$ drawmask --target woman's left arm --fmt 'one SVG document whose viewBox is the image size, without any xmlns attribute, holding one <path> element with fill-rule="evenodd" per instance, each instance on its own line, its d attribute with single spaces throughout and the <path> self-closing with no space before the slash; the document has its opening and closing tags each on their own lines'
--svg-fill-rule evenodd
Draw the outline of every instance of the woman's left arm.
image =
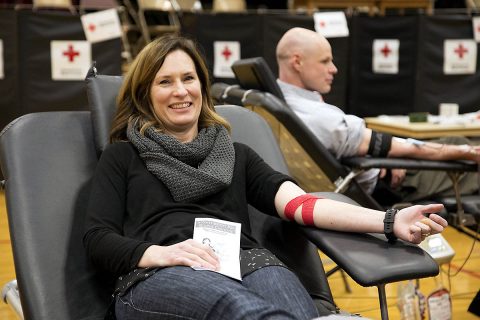
<svg viewBox="0 0 480 320">
<path fill-rule="evenodd" d="M 384 224 L 385 212 L 366 208 L 328 199 L 319 199 L 315 204 L 313 211 L 313 222 L 316 227 L 340 231 L 367 233 L 383 233 L 384 229 Z M 440 204 L 433 204 L 429 205 L 417 205 L 400 210 L 395 216 L 394 229 L 394 234 L 400 239 L 414 243 L 420 243 L 424 238 L 426 234 L 433 234 L 442 232 L 444 228 L 448 225 L 446 221 L 435 213 L 439 212 L 444 206 Z M 287 219 L 285 212 L 286 205 L 293 199 L 306 193 L 294 183 L 288 181 L 281 184 L 275 196 L 275 206 L 278 213 L 283 219 Z M 296 209 L 294 216 L 295 221 L 300 224 L 305 224 L 302 215 L 302 205 Z M 426 214 L 430 214 L 427 219 Z"/>
</svg>

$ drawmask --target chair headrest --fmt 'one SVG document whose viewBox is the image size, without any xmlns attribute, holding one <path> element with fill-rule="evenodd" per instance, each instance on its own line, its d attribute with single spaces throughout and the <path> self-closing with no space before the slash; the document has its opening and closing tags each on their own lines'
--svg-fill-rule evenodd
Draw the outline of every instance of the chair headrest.
<svg viewBox="0 0 480 320">
<path fill-rule="evenodd" d="M 268 92 L 281 99 L 281 100 L 285 100 L 282 92 L 276 81 L 276 78 L 263 57 L 254 57 L 256 58 L 243 59 L 236 61 L 231 67 L 240 86 L 244 89 L 254 89 L 265 92 Z"/>
<path fill-rule="evenodd" d="M 116 110 L 116 98 L 124 78 L 120 76 L 93 75 L 86 78 L 87 95 L 90 109 L 92 116 L 92 122 L 95 146 L 98 156 L 102 152 L 109 143 L 109 138 L 112 121 Z"/>
</svg>

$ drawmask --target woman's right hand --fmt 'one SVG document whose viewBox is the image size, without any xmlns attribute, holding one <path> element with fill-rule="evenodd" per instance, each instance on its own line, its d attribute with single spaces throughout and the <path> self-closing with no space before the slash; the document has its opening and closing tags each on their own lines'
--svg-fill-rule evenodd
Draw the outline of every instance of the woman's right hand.
<svg viewBox="0 0 480 320">
<path fill-rule="evenodd" d="M 395 235 L 400 239 L 413 243 L 418 244 L 424 240 L 428 236 L 434 234 L 441 233 L 448 225 L 447 221 L 437 214 L 443 208 L 443 204 L 430 204 L 428 205 L 417 205 L 405 208 L 399 211 L 395 217 L 394 230 Z M 427 219 L 426 215 L 430 215 Z"/>
<path fill-rule="evenodd" d="M 199 267 L 215 271 L 219 269 L 220 267 L 219 261 L 213 250 L 207 245 L 202 244 L 192 239 L 189 239 L 173 245 L 167 246 L 152 245 L 146 249 L 137 266 L 142 268 L 149 267 L 187 266 L 194 267 Z"/>
</svg>

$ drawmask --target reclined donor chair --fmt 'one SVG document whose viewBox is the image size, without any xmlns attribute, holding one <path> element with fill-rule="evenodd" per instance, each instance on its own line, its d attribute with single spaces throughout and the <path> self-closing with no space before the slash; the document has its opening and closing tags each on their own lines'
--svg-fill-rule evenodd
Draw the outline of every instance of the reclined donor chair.
<svg viewBox="0 0 480 320">
<path fill-rule="evenodd" d="M 457 187 L 460 175 L 465 172 L 475 172 L 479 169 L 475 163 L 463 161 L 436 161 L 412 159 L 359 157 L 351 157 L 338 160 L 327 150 L 319 139 L 307 128 L 303 122 L 288 106 L 270 68 L 262 57 L 237 60 L 232 66 L 235 75 L 239 85 L 229 85 L 222 83 L 215 83 L 212 87 L 212 94 L 219 103 L 237 104 L 247 106 L 260 107 L 261 113 L 273 118 L 285 128 L 298 142 L 305 151 L 324 173 L 330 182 L 334 184 L 335 192 L 343 193 L 364 206 L 376 209 L 382 209 L 381 205 L 361 188 L 354 178 L 363 171 L 373 168 L 425 170 L 447 171 L 454 184 L 456 197 L 437 198 L 431 200 L 444 204 L 446 209 L 450 212 L 448 216 L 451 224 L 460 227 L 475 224 L 475 217 L 471 214 L 466 214 L 464 209 L 471 213 L 480 214 L 480 202 L 477 195 L 460 197 Z"/>
<path fill-rule="evenodd" d="M 271 250 L 291 267 L 298 275 L 320 309 L 334 305 L 321 262 L 319 258 L 317 248 L 335 257 L 340 266 L 349 265 L 348 269 L 353 277 L 362 277 L 356 281 L 365 286 L 375 285 L 379 288 L 382 317 L 387 318 L 387 314 L 384 286 L 387 282 L 393 282 L 384 277 L 392 271 L 387 271 L 384 275 L 374 280 L 365 270 L 374 270 L 375 264 L 360 266 L 367 261 L 354 257 L 359 244 L 362 248 L 367 237 L 370 244 L 377 243 L 379 237 L 383 240 L 383 236 L 349 234 L 324 230 L 320 231 L 312 228 L 303 228 L 259 213 L 255 209 L 251 208 L 252 221 L 256 221 L 252 228 L 264 246 Z M 233 140 L 245 143 L 253 148 L 274 168 L 282 172 L 289 173 L 285 162 L 269 127 L 261 117 L 236 106 L 218 106 L 217 111 L 231 123 L 233 128 L 232 136 Z M 96 75 L 94 67 L 87 78 L 87 90 L 91 112 L 92 112 L 97 151 L 100 154 L 108 143 L 108 135 L 115 108 L 115 99 L 122 81 L 121 77 Z M 343 195 L 329 193 L 322 195 L 342 201 L 355 203 Z M 403 266 L 398 266 L 397 272 L 405 274 L 406 269 L 402 270 Z M 342 255 L 347 248 L 351 248 L 347 255 Z M 382 241 L 382 248 L 386 248 L 387 244 Z M 366 246 L 360 252 L 368 252 Z M 388 279 L 394 279 L 389 274 Z"/>
<path fill-rule="evenodd" d="M 108 142 L 108 135 L 116 95 L 122 79 L 118 77 L 97 76 L 89 78 L 87 82 L 91 111 L 48 112 L 24 115 L 7 126 L 0 135 L 1 167 L 5 177 L 6 201 L 20 302 L 13 301 L 15 294 L 5 294 L 9 305 L 20 305 L 25 319 L 86 319 L 103 319 L 111 297 L 111 284 L 101 280 L 105 278 L 95 271 L 88 261 L 82 245 L 82 231 L 89 191 L 89 183 L 101 152 Z M 378 286 L 382 319 L 388 319 L 385 289 L 386 283 L 437 275 L 439 270 L 437 263 L 419 247 L 400 241 L 392 245 L 388 243 L 383 235 L 346 233 L 302 227 L 282 220 L 264 215 L 251 208 L 254 233 L 260 236 L 263 245 L 271 250 L 295 271 L 315 301 L 319 309 L 337 312 L 317 251 L 317 247 L 328 255 L 362 286 Z M 288 171 L 278 146 L 268 125 L 260 116 L 244 108 L 236 106 L 220 106 L 216 110 L 231 123 L 233 128 L 232 139 L 251 145 L 272 167 L 283 172 Z M 352 201 L 341 195 L 325 194 L 343 201 Z M 8 288 L 15 287 L 13 282 Z"/>
</svg>

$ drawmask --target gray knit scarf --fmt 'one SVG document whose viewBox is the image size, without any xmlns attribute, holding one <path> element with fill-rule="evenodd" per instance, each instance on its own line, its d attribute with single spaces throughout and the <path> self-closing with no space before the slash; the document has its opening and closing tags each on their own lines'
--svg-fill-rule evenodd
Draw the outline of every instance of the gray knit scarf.
<svg viewBox="0 0 480 320">
<path fill-rule="evenodd" d="M 136 121 L 132 121 L 133 125 L 129 124 L 127 131 L 127 136 L 130 142 L 135 146 L 146 165 L 147 169 L 163 182 L 177 202 L 193 202 L 215 193 L 229 186 L 232 179 L 235 160 L 235 154 L 233 144 L 227 131 L 223 126 L 217 125 L 201 129 L 197 136 L 192 142 L 182 143 L 172 136 L 158 131 L 151 127 L 145 130 L 144 135 L 140 134 Z"/>
</svg>

